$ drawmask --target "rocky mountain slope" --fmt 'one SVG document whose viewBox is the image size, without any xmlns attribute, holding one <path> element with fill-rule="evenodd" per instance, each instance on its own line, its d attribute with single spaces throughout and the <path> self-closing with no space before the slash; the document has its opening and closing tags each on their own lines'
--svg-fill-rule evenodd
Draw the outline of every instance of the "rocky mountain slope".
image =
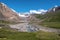
<svg viewBox="0 0 60 40">
<path fill-rule="evenodd" d="M 60 6 L 56 6 L 58 7 L 54 7 L 50 9 L 44 14 L 35 14 L 32 16 L 31 14 L 31 18 L 33 18 L 33 16 L 41 20 L 45 19 L 45 21 L 52 22 L 60 22 L 60 17 L 59 19 L 60 15 Z M 35 19 L 34 18 L 34 20 L 35 20 Z"/>
<path fill-rule="evenodd" d="M 36 24 L 41 25 L 47 27 L 60 29 L 60 6 L 56 6 L 58 7 L 54 7 L 50 9 L 44 14 L 37 14 L 31 15 L 31 19 L 34 19 L 30 21 L 34 24 Z M 36 21 L 34 20 L 39 19 Z M 33 18 L 34 17 L 36 18 Z M 34 23 L 34 21 L 35 21 L 35 22 Z"/>
<path fill-rule="evenodd" d="M 44 16 L 47 19 L 47 21 L 50 21 L 50 22 L 60 22 L 60 18 L 59 18 L 60 17 L 60 6 L 54 7 L 50 10 L 50 12 L 48 12 Z M 49 11 L 49 10 L 48 11 Z"/>
<path fill-rule="evenodd" d="M 16 22 L 20 21 L 20 18 L 18 14 L 16 13 L 18 12 L 16 12 L 12 9 L 8 7 L 8 6 L 3 3 L 0 3 L 0 20 L 8 21 L 12 21 Z"/>
</svg>

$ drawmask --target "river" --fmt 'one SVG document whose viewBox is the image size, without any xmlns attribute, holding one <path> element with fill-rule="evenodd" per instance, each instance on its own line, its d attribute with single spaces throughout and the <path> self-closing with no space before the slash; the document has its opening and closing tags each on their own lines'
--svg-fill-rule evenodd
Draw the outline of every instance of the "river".
<svg viewBox="0 0 60 40">
<path fill-rule="evenodd" d="M 39 25 L 33 24 L 29 24 L 29 21 L 27 21 L 27 18 L 24 18 L 23 23 L 16 24 L 12 25 L 9 25 L 11 28 L 16 29 L 19 31 L 24 32 L 34 32 L 42 30 L 42 31 L 49 32 L 55 32 L 60 33 L 60 29 L 51 28 L 47 27 L 44 27 Z"/>
</svg>

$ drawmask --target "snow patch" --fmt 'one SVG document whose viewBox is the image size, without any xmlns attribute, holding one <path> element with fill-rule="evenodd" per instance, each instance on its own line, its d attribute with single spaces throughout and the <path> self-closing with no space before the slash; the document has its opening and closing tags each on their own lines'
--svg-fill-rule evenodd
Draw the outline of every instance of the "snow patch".
<svg viewBox="0 0 60 40">
<path fill-rule="evenodd" d="M 20 14 L 19 12 L 19 16 L 22 17 L 29 17 L 24 14 Z"/>
<path fill-rule="evenodd" d="M 10 8 L 12 11 L 17 13 L 14 9 Z"/>
<path fill-rule="evenodd" d="M 55 13 L 55 8 L 53 10 Z"/>
<path fill-rule="evenodd" d="M 7 5 L 1 2 L 2 5 L 5 6 Z"/>
</svg>

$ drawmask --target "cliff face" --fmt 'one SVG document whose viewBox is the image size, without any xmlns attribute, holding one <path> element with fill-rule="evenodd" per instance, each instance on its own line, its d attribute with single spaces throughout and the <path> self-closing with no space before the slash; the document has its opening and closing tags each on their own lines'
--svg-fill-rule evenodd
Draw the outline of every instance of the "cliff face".
<svg viewBox="0 0 60 40">
<path fill-rule="evenodd" d="M 20 17 L 19 16 L 17 13 L 18 12 L 13 11 L 13 10 L 3 3 L 0 3 L 0 20 L 12 21 L 20 21 Z"/>
</svg>

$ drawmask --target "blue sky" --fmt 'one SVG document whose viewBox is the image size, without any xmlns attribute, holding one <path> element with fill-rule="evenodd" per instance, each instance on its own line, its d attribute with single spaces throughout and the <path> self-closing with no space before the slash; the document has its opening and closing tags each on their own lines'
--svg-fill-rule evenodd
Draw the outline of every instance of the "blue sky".
<svg viewBox="0 0 60 40">
<path fill-rule="evenodd" d="M 56 5 L 60 6 L 58 5 L 60 5 L 60 0 L 0 0 L 0 2 L 2 2 L 9 6 L 11 8 L 12 8 L 18 12 L 27 12 L 31 10 L 36 10 L 43 9 L 47 10 L 52 7 Z"/>
</svg>

